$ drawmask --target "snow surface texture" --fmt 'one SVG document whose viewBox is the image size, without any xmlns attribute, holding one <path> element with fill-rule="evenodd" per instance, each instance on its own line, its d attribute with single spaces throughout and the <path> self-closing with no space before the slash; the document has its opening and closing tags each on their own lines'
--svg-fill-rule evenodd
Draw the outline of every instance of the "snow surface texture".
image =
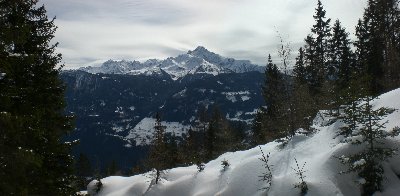
<svg viewBox="0 0 400 196">
<path fill-rule="evenodd" d="M 156 119 L 152 118 L 144 118 L 129 132 L 128 136 L 124 137 L 129 141 L 134 141 L 137 147 L 138 146 L 149 145 L 151 142 L 153 138 L 154 131 L 154 127 L 156 122 Z M 177 122 L 167 122 L 163 121 L 161 122 L 162 126 L 165 126 L 165 131 L 167 134 L 171 134 L 176 136 L 178 137 L 182 137 L 182 134 L 186 134 L 187 130 L 191 127 L 184 125 L 183 125 Z"/>
<path fill-rule="evenodd" d="M 300 182 L 294 171 L 296 158 L 301 166 L 305 163 L 305 177 L 309 190 L 307 196 L 321 196 L 360 195 L 360 180 L 355 173 L 345 174 L 338 173 L 347 168 L 339 162 L 337 157 L 347 153 L 352 153 L 354 146 L 340 142 L 340 138 L 334 139 L 336 132 L 341 125 L 339 122 L 326 126 L 326 118 L 322 115 L 318 115 L 314 121 L 315 134 L 310 136 L 297 135 L 282 149 L 279 143 L 273 142 L 260 146 L 266 155 L 271 152 L 269 162 L 272 166 L 272 185 L 267 195 L 296 196 L 301 193 L 293 185 Z M 175 168 L 168 170 L 165 181 L 149 188 L 150 180 L 144 175 L 138 175 L 130 177 L 121 177 L 113 176 L 102 179 L 103 187 L 98 195 L 111 195 L 115 196 L 134 195 L 146 195 L 151 196 L 155 195 L 172 196 L 207 196 L 218 195 L 235 196 L 266 195 L 266 190 L 261 190 L 268 185 L 260 180 L 260 176 L 264 171 L 263 164 L 259 159 L 261 155 L 260 149 L 257 147 L 250 150 L 226 153 L 206 164 L 203 172 L 197 172 L 196 166 Z M 390 196 L 399 195 L 400 191 L 400 156 L 396 155 L 384 164 L 385 175 L 386 179 L 383 181 L 384 191 L 375 195 Z M 400 109 L 400 88 L 382 95 L 379 99 L 374 101 L 375 108 L 385 106 Z M 385 119 L 390 121 L 387 125 L 388 130 L 400 125 L 400 112 L 394 112 Z M 222 160 L 228 160 L 230 166 L 224 171 L 221 164 Z M 88 185 L 89 193 L 93 191 L 95 180 Z M 400 136 L 391 139 L 395 144 L 399 145 Z"/>
<path fill-rule="evenodd" d="M 86 67 L 79 69 L 91 73 L 119 74 L 142 75 L 163 75 L 164 72 L 168 74 L 173 80 L 177 80 L 189 74 L 204 74 L 217 75 L 221 73 L 231 73 L 233 72 L 240 73 L 252 71 L 258 71 L 263 72 L 265 68 L 254 64 L 247 60 L 236 60 L 232 58 L 226 58 L 209 51 L 200 45 L 194 50 L 176 57 L 171 57 L 164 60 L 152 59 L 148 60 L 143 63 L 136 61 L 116 61 L 110 60 L 105 62 L 99 67 Z"/>
</svg>

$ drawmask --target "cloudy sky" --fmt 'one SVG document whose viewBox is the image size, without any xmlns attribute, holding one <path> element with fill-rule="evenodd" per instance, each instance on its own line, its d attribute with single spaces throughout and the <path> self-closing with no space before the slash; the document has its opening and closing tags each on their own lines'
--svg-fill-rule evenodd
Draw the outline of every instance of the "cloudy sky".
<svg viewBox="0 0 400 196">
<path fill-rule="evenodd" d="M 109 59 L 145 60 L 151 58 L 164 58 L 187 52 L 201 45 L 212 51 L 227 57 L 233 57 L 239 59 L 248 59 L 260 65 L 265 64 L 265 59 L 268 53 L 276 54 L 278 44 L 277 31 L 281 33 L 284 39 L 290 42 L 295 51 L 301 45 L 304 38 L 309 32 L 313 22 L 312 16 L 316 5 L 316 0 L 111 0 L 42 0 L 38 3 L 45 4 L 50 18 L 56 16 L 56 23 L 58 27 L 55 40 L 60 43 L 58 51 L 63 54 L 63 60 L 68 68 L 76 68 L 81 66 L 96 65 Z M 360 17 L 366 4 L 366 0 L 322 0 L 329 18 L 341 20 L 344 26 L 353 34 L 355 24 Z"/>
</svg>

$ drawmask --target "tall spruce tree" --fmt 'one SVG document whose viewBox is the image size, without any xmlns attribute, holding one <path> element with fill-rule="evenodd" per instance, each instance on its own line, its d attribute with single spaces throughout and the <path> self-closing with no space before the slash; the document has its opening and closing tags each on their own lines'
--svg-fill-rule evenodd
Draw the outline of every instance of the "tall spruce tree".
<svg viewBox="0 0 400 196">
<path fill-rule="evenodd" d="M 0 192 L 4 195 L 73 195 L 75 191 L 72 187 L 73 175 L 73 159 L 69 154 L 72 143 L 64 143 L 61 138 L 72 129 L 71 118 L 64 114 L 64 86 L 58 77 L 61 67 L 57 65 L 61 60 L 61 55 L 54 52 L 57 44 L 50 44 L 56 29 L 54 21 L 47 18 L 44 6 L 37 6 L 37 0 L 0 0 L 0 7 L 0 120 L 0 180 Z"/>
<path fill-rule="evenodd" d="M 316 112 L 313 106 L 313 100 L 310 93 L 307 81 L 307 74 L 305 66 L 306 62 L 305 63 L 304 49 L 300 47 L 298 56 L 296 57 L 296 61 L 295 66 L 293 72 L 293 96 L 291 97 L 293 104 L 293 110 L 294 114 L 292 119 L 295 125 L 294 127 L 308 129 L 311 124 L 312 119 L 312 115 Z"/>
<path fill-rule="evenodd" d="M 317 96 L 321 94 L 323 85 L 325 80 L 327 76 L 327 65 L 329 54 L 329 40 L 331 35 L 330 20 L 332 19 L 326 18 L 326 13 L 320 0 L 318 0 L 317 7 L 315 11 L 314 17 L 315 23 L 311 29 L 311 34 L 308 35 L 305 40 L 306 43 L 304 47 L 305 49 L 307 80 L 311 92 L 313 96 Z"/>
<path fill-rule="evenodd" d="M 273 63 L 271 55 L 269 53 L 265 72 L 265 83 L 263 87 L 263 93 L 264 99 L 266 103 L 268 106 L 266 111 L 267 115 L 273 116 L 279 114 L 280 104 L 281 104 L 283 95 L 282 94 L 284 89 L 283 88 L 283 76 L 279 70 L 276 64 Z"/>
<path fill-rule="evenodd" d="M 150 176 L 151 180 L 150 187 L 154 184 L 157 184 L 165 178 L 165 171 L 163 170 L 167 169 L 168 165 L 168 159 L 167 146 L 165 136 L 165 127 L 162 125 L 161 120 L 161 115 L 158 111 L 155 116 L 156 121 L 154 127 L 154 131 L 153 138 L 147 160 L 144 162 L 146 162 L 146 166 L 150 168 L 152 172 Z"/>
<path fill-rule="evenodd" d="M 328 78 L 335 81 L 335 86 L 340 89 L 348 87 L 352 75 L 353 69 L 353 53 L 351 49 L 351 43 L 348 37 L 349 35 L 346 30 L 341 24 L 339 20 L 336 20 L 333 26 L 332 31 L 332 36 L 330 40 L 330 45 L 329 43 L 330 49 L 329 54 L 330 56 L 328 64 Z"/>
<path fill-rule="evenodd" d="M 339 106 L 343 103 L 344 90 L 348 88 L 351 82 L 351 80 L 356 78 L 354 75 L 355 71 L 354 60 L 354 55 L 351 49 L 351 43 L 348 37 L 348 33 L 346 31 L 342 26 L 339 20 L 336 20 L 332 29 L 332 36 L 330 40 L 329 54 L 330 56 L 328 63 L 328 80 L 332 85 L 330 86 L 331 94 L 330 92 L 331 97 L 329 101 L 329 106 L 331 110 L 334 109 L 338 110 Z"/>
<path fill-rule="evenodd" d="M 320 0 L 318 0 L 316 11 L 314 16 L 313 16 L 316 23 L 313 26 L 311 30 L 313 37 L 315 40 L 316 64 L 320 66 L 318 68 L 321 75 L 326 77 L 327 75 L 327 64 L 329 52 L 329 41 L 331 34 L 330 22 L 331 20 L 330 18 L 326 18 L 326 13 Z"/>
<path fill-rule="evenodd" d="M 364 73 L 370 76 L 372 81 L 370 87 L 371 93 L 375 95 L 397 87 L 400 85 L 400 21 L 399 0 L 369 0 L 362 19 L 359 22 L 356 28 L 357 41 L 355 42 L 358 65 L 364 70 Z"/>
<path fill-rule="evenodd" d="M 234 149 L 234 147 L 237 142 L 232 129 L 227 119 L 223 116 L 221 112 L 217 106 L 215 106 L 212 113 L 207 131 L 206 132 L 205 144 L 206 156 L 206 160 L 210 160 L 223 153 Z"/>
<path fill-rule="evenodd" d="M 264 140 L 264 142 L 271 141 L 280 137 L 282 130 L 282 123 L 283 119 L 281 118 L 284 99 L 284 84 L 283 74 L 279 70 L 276 64 L 274 64 L 272 60 L 271 55 L 268 55 L 268 62 L 266 66 L 265 73 L 265 83 L 263 87 L 263 94 L 265 102 L 267 106 L 266 108 L 262 107 L 261 106 L 260 110 L 262 117 L 263 115 L 262 126 L 261 126 L 263 134 L 260 135 L 264 137 L 260 141 Z"/>
<path fill-rule="evenodd" d="M 183 146 L 184 147 L 179 150 L 181 150 L 180 154 L 182 154 L 182 158 L 183 162 L 189 165 L 196 163 L 201 161 L 199 155 L 200 155 L 199 148 L 200 150 L 195 133 L 192 127 L 190 127 L 187 133 L 187 136 L 184 142 Z"/>
<path fill-rule="evenodd" d="M 304 50 L 301 46 L 298 52 L 299 53 L 297 57 L 296 58 L 295 65 L 293 70 L 293 74 L 295 78 L 296 82 L 297 82 L 300 84 L 306 84 L 307 82 L 307 75 L 305 65 L 306 65 L 305 58 Z"/>
</svg>

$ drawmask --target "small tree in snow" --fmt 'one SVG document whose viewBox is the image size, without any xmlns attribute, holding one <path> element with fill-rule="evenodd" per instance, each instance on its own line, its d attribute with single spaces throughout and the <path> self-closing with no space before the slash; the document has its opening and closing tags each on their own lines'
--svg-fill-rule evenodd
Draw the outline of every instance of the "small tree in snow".
<svg viewBox="0 0 400 196">
<path fill-rule="evenodd" d="M 196 164 L 198 171 L 198 172 L 202 172 L 205 168 L 205 164 L 201 162 L 197 162 Z"/>
<path fill-rule="evenodd" d="M 350 105 L 343 111 L 346 111 L 341 118 L 346 123 L 338 134 L 345 136 L 344 142 L 356 145 L 363 145 L 363 150 L 357 153 L 348 156 L 344 156 L 339 157 L 341 162 L 348 165 L 349 169 L 341 173 L 357 172 L 360 178 L 359 182 L 362 186 L 363 190 L 363 195 L 372 195 L 374 192 L 382 190 L 382 183 L 384 171 L 382 166 L 382 162 L 393 156 L 397 150 L 386 145 L 388 137 L 393 137 L 399 135 L 400 131 L 398 127 L 391 131 L 387 131 L 385 126 L 388 121 L 382 121 L 386 116 L 395 111 L 394 109 L 382 107 L 378 109 L 373 109 L 371 103 L 372 97 L 367 96 L 361 99 L 360 103 L 356 108 L 354 105 Z M 352 122 L 350 127 L 348 122 Z"/>
<path fill-rule="evenodd" d="M 269 186 L 263 188 L 261 189 L 266 189 L 268 191 L 272 185 L 272 166 L 268 164 L 269 160 L 270 154 L 269 152 L 266 156 L 262 150 L 261 146 L 259 146 L 261 153 L 262 157 L 258 159 L 261 160 L 263 162 L 263 166 L 265 170 L 260 177 L 261 178 L 260 181 L 265 181 L 268 185 Z"/>
<path fill-rule="evenodd" d="M 165 180 L 166 171 L 164 170 L 162 170 L 154 168 L 147 174 L 146 173 L 146 178 L 147 176 L 150 180 L 146 182 L 150 182 L 149 188 L 151 188 L 154 184 L 158 184 L 158 183 L 163 181 L 164 180 Z"/>
<path fill-rule="evenodd" d="M 221 165 L 223 166 L 223 171 L 226 171 L 230 165 L 228 161 L 228 160 L 223 159 L 225 160 L 221 161 Z"/>
<path fill-rule="evenodd" d="M 305 182 L 305 177 L 306 177 L 304 173 L 306 173 L 305 172 L 304 168 L 306 163 L 305 161 L 303 165 L 301 168 L 296 158 L 295 158 L 296 168 L 292 168 L 296 173 L 296 174 L 300 180 L 300 182 L 294 185 L 296 186 L 293 187 L 300 189 L 301 193 L 300 195 L 302 196 L 306 195 L 308 191 L 308 187 L 306 181 Z"/>
</svg>

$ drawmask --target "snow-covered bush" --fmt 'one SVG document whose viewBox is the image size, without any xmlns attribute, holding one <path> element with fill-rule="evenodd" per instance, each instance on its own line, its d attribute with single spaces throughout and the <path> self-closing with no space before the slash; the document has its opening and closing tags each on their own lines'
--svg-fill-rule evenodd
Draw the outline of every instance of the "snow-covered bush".
<svg viewBox="0 0 400 196">
<path fill-rule="evenodd" d="M 205 168 L 205 164 L 201 162 L 200 162 L 196 163 L 196 164 L 198 172 L 202 172 Z"/>
<path fill-rule="evenodd" d="M 223 171 L 226 171 L 230 165 L 228 161 L 228 160 L 223 159 L 225 160 L 221 161 L 221 165 L 223 166 Z"/>
</svg>

